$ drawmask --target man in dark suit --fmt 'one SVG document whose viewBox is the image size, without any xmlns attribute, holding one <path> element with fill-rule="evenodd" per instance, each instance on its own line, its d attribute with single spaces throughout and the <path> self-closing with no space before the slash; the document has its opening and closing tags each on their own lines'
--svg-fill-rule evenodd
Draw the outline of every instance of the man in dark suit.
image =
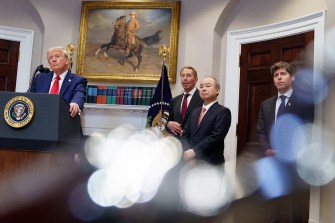
<svg viewBox="0 0 335 223">
<path fill-rule="evenodd" d="M 294 115 L 302 121 L 302 123 L 309 123 L 313 122 L 314 118 L 314 105 L 306 102 L 307 101 L 299 97 L 298 93 L 293 91 L 292 85 L 295 78 L 295 70 L 294 66 L 288 63 L 280 61 L 281 62 L 276 63 L 271 67 L 270 71 L 273 77 L 274 83 L 278 91 L 278 95 L 272 97 L 264 101 L 261 105 L 257 127 L 258 134 L 262 149 L 265 156 L 274 156 L 276 153 L 276 149 L 271 147 L 270 140 L 270 133 L 271 129 L 276 121 L 277 114 L 281 103 L 281 95 L 285 96 L 284 101 L 285 101 L 284 110 L 285 113 Z"/>
<path fill-rule="evenodd" d="M 277 168 L 281 168 L 282 170 L 286 170 L 285 179 L 290 179 L 290 181 L 286 181 L 287 187 L 292 186 L 292 191 L 288 194 L 284 194 L 280 197 L 276 197 L 270 200 L 267 205 L 268 223 L 282 222 L 282 213 L 286 211 L 287 213 L 288 222 L 301 223 L 303 222 L 301 201 L 309 192 L 309 187 L 306 185 L 299 179 L 294 162 L 288 162 L 282 158 L 283 154 L 279 152 L 282 148 L 274 148 L 275 146 L 270 139 L 271 131 L 276 131 L 282 133 L 274 137 L 285 137 L 278 141 L 289 140 L 293 140 L 297 141 L 297 138 L 293 139 L 294 135 L 281 135 L 288 131 L 279 128 L 283 125 L 275 124 L 285 120 L 283 114 L 290 114 L 299 119 L 302 124 L 311 123 L 314 119 L 314 107 L 313 103 L 308 102 L 299 96 L 299 92 L 293 91 L 293 82 L 295 79 L 295 69 L 292 64 L 280 61 L 274 64 L 270 69 L 271 75 L 273 76 L 274 84 L 278 90 L 278 94 L 264 101 L 261 105 L 257 127 L 258 135 L 262 153 L 268 157 L 275 157 L 276 159 Z M 279 160 L 278 155 L 282 155 Z M 283 118 L 282 121 L 278 119 Z"/>
<path fill-rule="evenodd" d="M 202 160 L 214 165 L 219 165 L 225 163 L 224 154 L 224 141 L 229 129 L 231 125 L 231 113 L 229 109 L 219 104 L 216 97 L 219 95 L 220 85 L 216 79 L 212 77 L 206 77 L 201 81 L 200 88 L 200 95 L 204 102 L 202 107 L 197 108 L 193 110 L 184 128 L 182 142 L 184 150 L 183 156 L 185 161 L 192 162 L 196 159 Z"/>
<path fill-rule="evenodd" d="M 169 116 L 166 128 L 169 132 L 178 138 L 181 136 L 184 126 L 190 115 L 191 111 L 195 108 L 202 106 L 203 102 L 199 95 L 199 91 L 196 87 L 197 79 L 198 81 L 197 75 L 197 71 L 192 66 L 186 66 L 181 69 L 180 73 L 181 83 L 183 87 L 184 91 L 183 93 L 177 96 L 170 101 Z M 184 110 L 182 109 L 184 104 Z"/>
<path fill-rule="evenodd" d="M 69 58 L 67 53 L 65 49 L 61 47 L 53 47 L 48 50 L 47 55 L 48 62 L 50 67 L 52 71 L 48 73 L 41 73 L 37 75 L 33 81 L 32 87 L 30 92 L 37 93 L 43 93 L 58 94 L 62 95 L 66 102 L 69 103 L 70 108 L 69 111 L 71 116 L 74 117 L 84 108 L 84 104 L 85 100 L 87 80 L 84 78 L 71 72 L 68 68 L 69 62 Z"/>
</svg>

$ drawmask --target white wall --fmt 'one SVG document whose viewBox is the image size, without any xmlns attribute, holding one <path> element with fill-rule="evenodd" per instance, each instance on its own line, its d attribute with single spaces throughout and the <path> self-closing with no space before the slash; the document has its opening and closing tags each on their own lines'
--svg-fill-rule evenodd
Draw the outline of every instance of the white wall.
<svg viewBox="0 0 335 223">
<path fill-rule="evenodd" d="M 30 69 L 31 73 L 41 62 L 41 56 L 44 38 L 44 27 L 43 22 L 36 9 L 29 1 L 21 0 L 14 0 L 16 1 L 8 0 L 0 0 L 0 25 L 10 27 L 22 29 L 30 30 L 34 31 L 33 50 L 32 58 L 31 67 L 25 69 Z"/>
</svg>

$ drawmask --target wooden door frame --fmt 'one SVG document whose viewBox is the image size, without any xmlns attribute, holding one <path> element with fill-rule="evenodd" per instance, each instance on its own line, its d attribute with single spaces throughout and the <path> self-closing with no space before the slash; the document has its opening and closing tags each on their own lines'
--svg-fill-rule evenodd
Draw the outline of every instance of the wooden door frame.
<svg viewBox="0 0 335 223">
<path fill-rule="evenodd" d="M 11 41 L 16 41 L 20 42 L 20 55 L 18 63 L 17 76 L 16 87 L 15 92 L 26 92 L 29 87 L 31 67 L 33 44 L 34 31 L 32 30 L 21 29 L 3 26 L 0 26 L 0 39 L 3 39 Z"/>
<path fill-rule="evenodd" d="M 325 11 L 321 11 L 313 14 L 279 23 L 253 28 L 228 32 L 227 43 L 227 51 L 226 70 L 225 74 L 229 74 L 224 77 L 225 89 L 224 101 L 226 106 L 231 109 L 232 115 L 232 125 L 228 134 L 225 147 L 227 148 L 225 152 L 226 160 L 228 160 L 226 167 L 230 173 L 235 173 L 236 169 L 236 150 L 237 146 L 236 127 L 238 120 L 238 105 L 239 101 L 235 99 L 239 97 L 239 84 L 240 74 L 239 61 L 241 50 L 241 44 L 245 44 L 269 40 L 297 34 L 309 31 L 314 31 L 315 36 L 314 41 L 314 61 L 315 75 L 318 71 L 322 71 L 324 58 L 324 37 L 325 15 Z M 320 187 L 311 187 L 310 198 L 309 223 L 316 223 L 320 222 Z M 322 106 L 318 106 L 316 109 L 316 123 L 322 128 Z M 316 127 L 313 133 L 313 139 L 317 140 L 321 142 L 321 134 Z"/>
</svg>

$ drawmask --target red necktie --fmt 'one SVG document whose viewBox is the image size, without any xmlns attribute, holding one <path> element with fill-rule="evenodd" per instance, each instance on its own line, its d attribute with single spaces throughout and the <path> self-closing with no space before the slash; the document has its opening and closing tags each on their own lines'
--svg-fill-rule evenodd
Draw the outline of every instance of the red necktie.
<svg viewBox="0 0 335 223">
<path fill-rule="evenodd" d="M 198 127 L 199 125 L 200 124 L 203 117 L 206 111 L 206 109 L 207 108 L 203 107 L 198 120 Z"/>
<path fill-rule="evenodd" d="M 190 94 L 184 94 L 184 96 L 181 110 L 181 114 L 182 120 L 184 120 L 187 108 L 187 99 L 189 95 Z"/>
<path fill-rule="evenodd" d="M 59 82 L 60 78 L 59 75 L 56 75 L 55 81 L 54 82 L 50 91 L 50 94 L 58 94 L 59 92 Z"/>
</svg>

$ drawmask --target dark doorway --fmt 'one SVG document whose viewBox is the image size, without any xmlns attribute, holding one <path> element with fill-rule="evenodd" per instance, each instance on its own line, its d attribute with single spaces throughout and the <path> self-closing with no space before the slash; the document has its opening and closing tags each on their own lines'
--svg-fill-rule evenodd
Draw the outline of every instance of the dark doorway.
<svg viewBox="0 0 335 223">
<path fill-rule="evenodd" d="M 240 68 L 240 81 L 237 142 L 237 154 L 240 155 L 246 152 L 255 153 L 261 155 L 258 150 L 259 146 L 256 128 L 260 106 L 262 101 L 277 94 L 277 91 L 273 83 L 273 79 L 269 70 L 273 63 L 280 61 L 292 62 L 297 68 L 302 67 L 313 66 L 313 61 L 309 60 L 313 57 L 314 51 L 312 43 L 314 39 L 314 31 L 311 31 L 292 36 L 260 42 L 241 45 Z M 267 208 L 266 205 L 260 197 L 256 195 L 247 197 L 236 204 L 236 209 L 234 212 L 234 222 L 238 223 L 251 222 L 261 223 L 266 222 L 266 218 L 264 210 Z M 309 191 L 305 191 L 303 195 L 301 201 L 303 221 L 307 223 L 309 214 Z M 285 220 L 285 210 L 283 216 Z M 237 166 L 237 172 L 239 171 Z"/>
<path fill-rule="evenodd" d="M 275 86 L 273 84 L 273 80 L 269 70 L 273 63 L 282 60 L 282 61 L 291 62 L 299 67 L 307 65 L 307 61 L 309 58 L 305 52 L 308 44 L 312 42 L 314 38 L 314 31 L 309 32 L 283 38 L 248 44 L 243 44 L 241 47 L 240 70 L 240 82 L 238 122 L 237 154 L 239 154 L 245 150 L 257 150 L 258 144 L 256 128 L 261 102 L 277 93 Z M 314 50 L 309 48 L 308 48 L 310 54 Z"/>
<path fill-rule="evenodd" d="M 7 40 L 0 39 L 0 91 L 4 91 L 15 92 L 17 75 L 17 71 L 19 56 L 19 52 L 20 42 L 11 41 Z"/>
</svg>

